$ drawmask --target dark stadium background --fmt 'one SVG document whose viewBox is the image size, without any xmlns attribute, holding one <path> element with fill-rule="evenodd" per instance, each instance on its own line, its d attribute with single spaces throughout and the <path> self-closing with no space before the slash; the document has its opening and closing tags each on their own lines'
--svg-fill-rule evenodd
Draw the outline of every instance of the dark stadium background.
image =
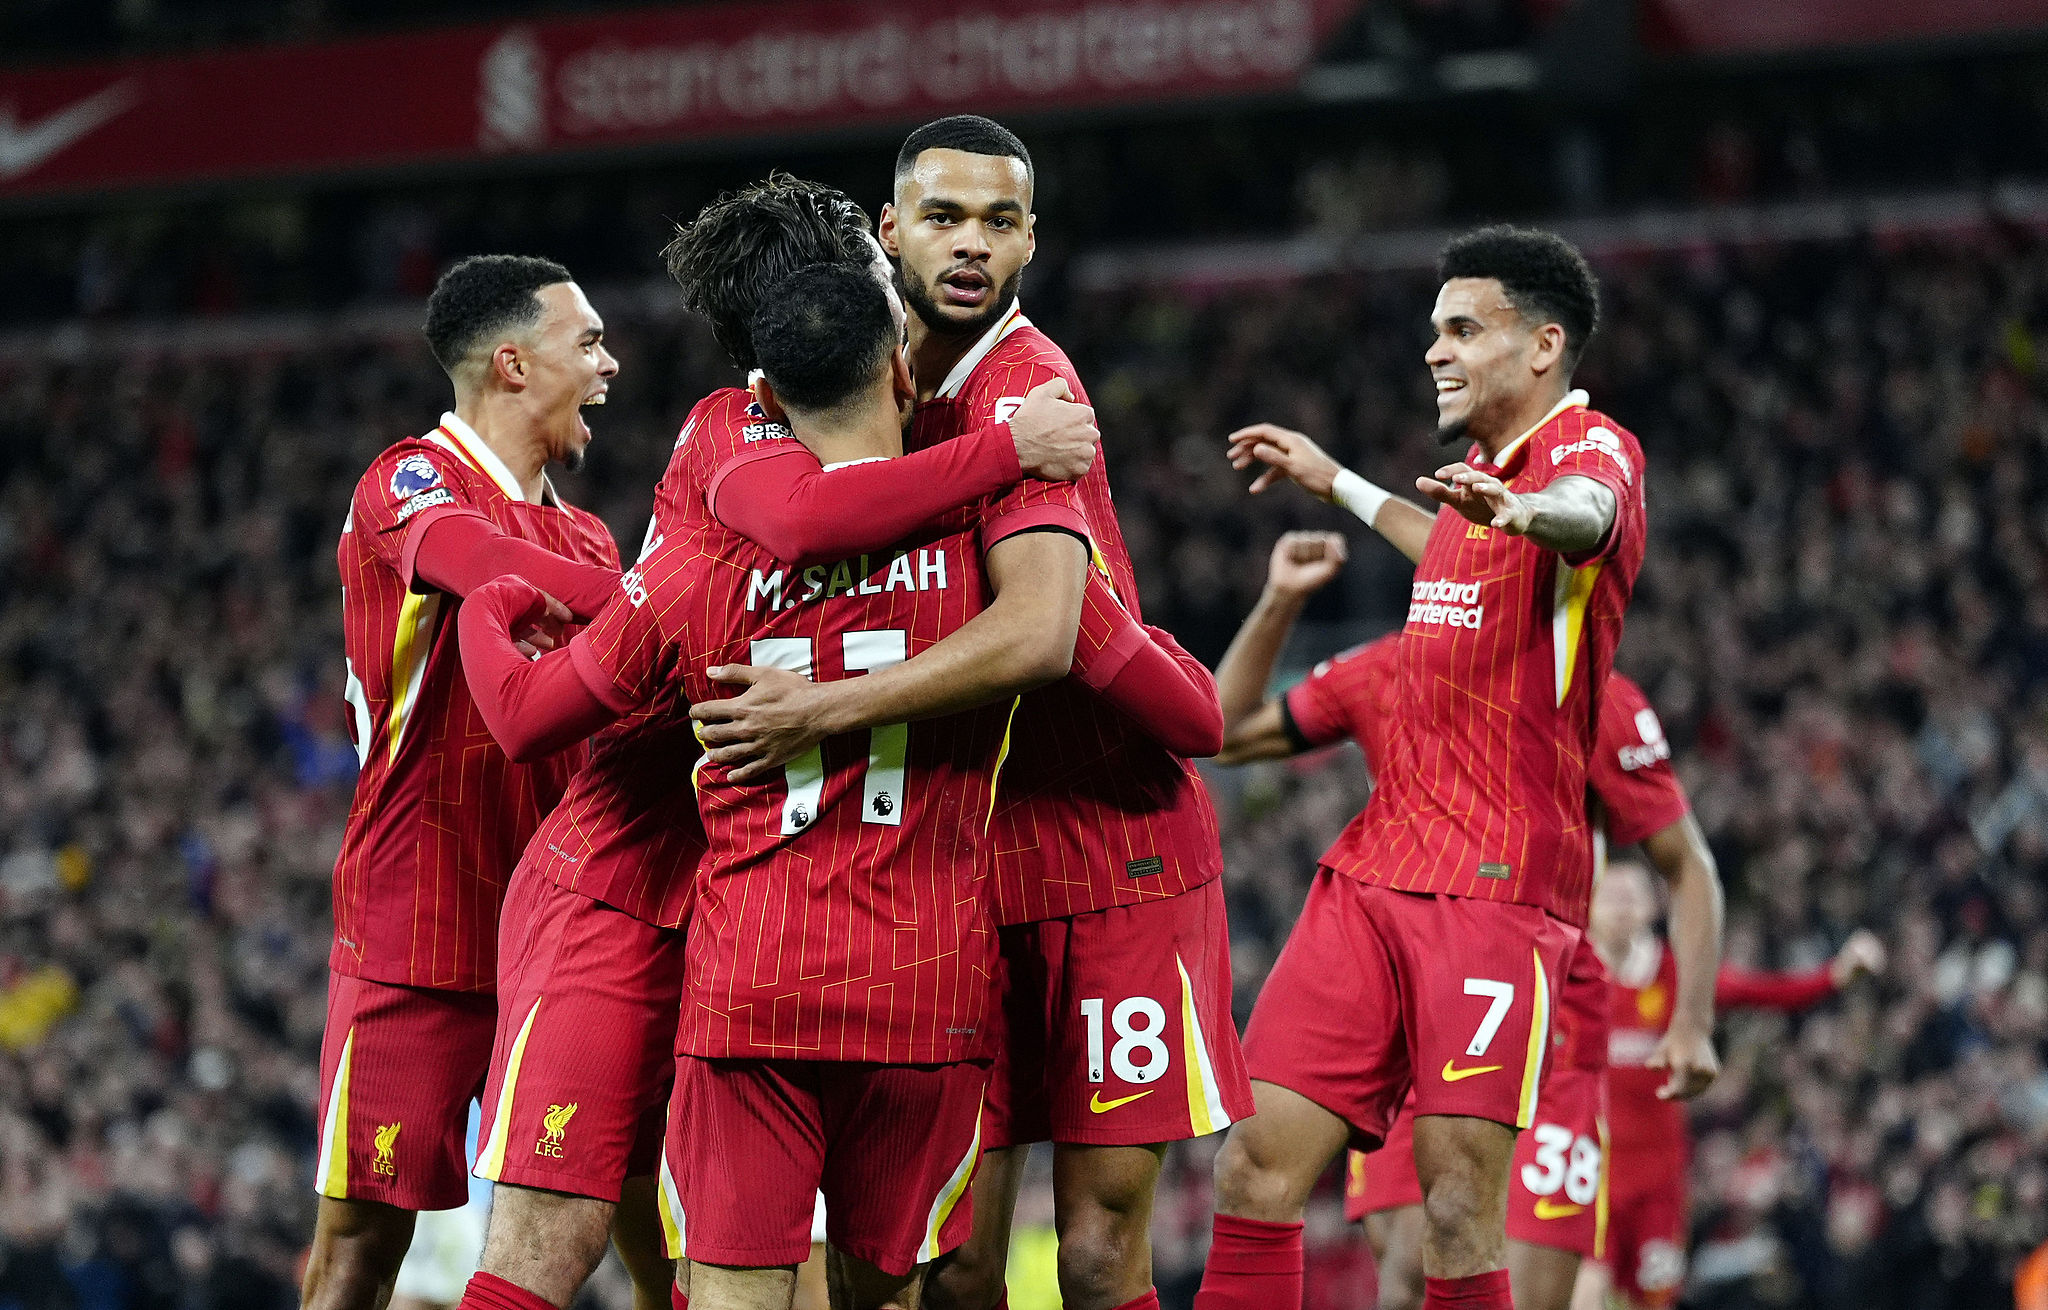
<svg viewBox="0 0 2048 1310">
<path fill-rule="evenodd" d="M 1357 527 L 1288 489 L 1252 501 L 1222 459 L 1222 435 L 1254 418 L 1301 426 L 1390 487 L 1433 464 L 1423 346 L 1433 250 L 1456 227 L 1499 217 L 1557 225 L 1595 259 L 1608 313 L 1581 378 L 1648 449 L 1653 540 L 1619 660 L 1653 695 L 1730 890 L 1730 958 L 1786 967 L 1817 963 L 1861 924 L 1892 948 L 1884 976 L 1804 1019 L 1728 1018 L 1722 1079 L 1697 1105 L 1691 1307 L 2005 1307 L 2018 1262 L 2048 1238 L 2048 51 L 2048 5 L 2036 0 L 1166 0 L 604 7 L 555 0 L 9 0 L 0 7 L 0 1310 L 261 1310 L 290 1305 L 308 1233 L 331 866 L 355 766 L 343 722 L 335 542 L 350 485 L 376 451 L 440 413 L 447 389 L 417 333 L 423 293 L 449 259 L 485 249 L 549 254 L 571 265 L 606 318 L 623 367 L 574 498 L 600 509 L 630 556 L 680 416 L 730 372 L 658 274 L 669 222 L 774 165 L 833 183 L 876 209 L 900 133 L 942 109 L 989 110 L 1023 133 L 1037 158 L 1040 251 L 1023 298 L 1089 383 L 1148 615 L 1213 663 L 1258 592 L 1271 540 L 1290 526 Z M 1363 797 L 1355 752 L 1210 775 L 1224 816 L 1240 1019 L 1298 908 L 1316 857 Z M 1291 670 L 1399 621 L 1406 566 L 1364 538 L 1289 650 Z M 1163 1303 L 1187 1305 L 1208 1234 L 1208 1145 L 1173 1154 L 1157 1208 Z M 1363 1259 L 1329 1191 L 1310 1213 L 1310 1305 L 1369 1306 Z M 1049 1196 L 1035 1179 L 1020 1210 L 1016 1310 L 1047 1304 Z M 950 24 L 948 77 L 922 77 L 901 38 Z M 612 1273 L 585 1294 L 593 1305 L 625 1304 Z"/>
</svg>

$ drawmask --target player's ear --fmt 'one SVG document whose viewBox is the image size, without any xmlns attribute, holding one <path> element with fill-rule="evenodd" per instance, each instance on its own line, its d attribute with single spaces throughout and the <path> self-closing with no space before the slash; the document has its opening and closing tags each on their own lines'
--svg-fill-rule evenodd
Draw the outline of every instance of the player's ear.
<svg viewBox="0 0 2048 1310">
<path fill-rule="evenodd" d="M 1566 335 L 1563 326 L 1554 322 L 1542 324 L 1534 332 L 1535 346 L 1531 358 L 1531 370 L 1539 376 L 1545 375 L 1562 364 L 1565 355 Z"/>
<path fill-rule="evenodd" d="M 897 242 L 896 221 L 896 208 L 893 201 L 885 204 L 881 210 L 877 225 L 877 240 L 887 255 L 892 259 L 901 258 Z"/>
<path fill-rule="evenodd" d="M 1027 248 L 1024 263 L 1029 264 L 1035 254 L 1036 241 L 1035 236 L 1035 214 L 1027 213 L 1024 221 L 1027 240 Z"/>
<path fill-rule="evenodd" d="M 491 354 L 491 369 L 501 381 L 515 390 L 523 389 L 528 379 L 526 362 L 518 345 L 510 341 L 500 343 Z"/>
<path fill-rule="evenodd" d="M 893 352 L 891 361 L 892 383 L 894 398 L 900 421 L 907 423 L 916 406 L 917 394 L 914 379 L 903 348 L 899 344 Z"/>
<path fill-rule="evenodd" d="M 749 388 L 764 417 L 770 421 L 787 425 L 787 416 L 776 395 L 773 386 L 764 373 L 757 370 L 749 377 Z"/>
</svg>

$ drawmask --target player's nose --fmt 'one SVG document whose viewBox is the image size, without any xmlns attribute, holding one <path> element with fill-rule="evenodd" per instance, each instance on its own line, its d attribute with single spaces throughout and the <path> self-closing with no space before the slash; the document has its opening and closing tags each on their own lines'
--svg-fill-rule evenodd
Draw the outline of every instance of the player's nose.
<svg viewBox="0 0 2048 1310">
<path fill-rule="evenodd" d="M 984 226 L 978 222 L 970 221 L 958 224 L 955 229 L 954 257 L 960 259 L 985 258 L 991 251 Z"/>
</svg>

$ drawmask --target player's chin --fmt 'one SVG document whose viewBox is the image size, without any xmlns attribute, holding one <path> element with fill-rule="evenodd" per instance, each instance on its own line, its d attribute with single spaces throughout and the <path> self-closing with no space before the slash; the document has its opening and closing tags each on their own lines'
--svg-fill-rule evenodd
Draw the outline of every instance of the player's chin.
<svg viewBox="0 0 2048 1310">
<path fill-rule="evenodd" d="M 1446 449 L 1458 449 L 1469 443 L 1469 418 L 1462 414 L 1455 416 L 1441 416 L 1435 434 L 1439 446 Z"/>
</svg>

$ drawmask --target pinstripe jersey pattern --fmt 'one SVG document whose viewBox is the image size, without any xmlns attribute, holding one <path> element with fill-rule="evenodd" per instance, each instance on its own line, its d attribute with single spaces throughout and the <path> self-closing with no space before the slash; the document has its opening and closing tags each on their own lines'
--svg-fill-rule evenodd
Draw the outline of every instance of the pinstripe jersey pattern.
<svg viewBox="0 0 2048 1310">
<path fill-rule="evenodd" d="M 1002 925 L 1030 922 L 1178 895 L 1217 876 L 1222 864 L 1214 807 L 1195 767 L 1143 735 L 1074 677 L 1026 694 L 1015 716 L 992 828 L 990 875 L 995 918 Z M 1063 352 L 1014 308 L 964 359 L 933 399 L 918 407 L 909 444 L 917 450 L 1008 418 L 1018 400 L 1046 379 L 1064 378 L 1076 399 L 1086 403 L 1086 391 Z M 1135 578 L 1112 503 L 1104 461 L 1101 457 L 1076 485 L 1099 568 L 1106 572 L 1126 610 L 1141 619 Z M 1049 484 L 1027 480 L 1002 499 L 1004 505 L 1026 506 L 1058 492 Z"/>
<path fill-rule="evenodd" d="M 590 762 L 573 777 L 560 804 L 548 816 L 523 857 L 553 881 L 662 928 L 681 927 L 686 922 L 704 838 L 692 777 L 700 749 L 676 682 L 662 682 L 650 700 L 592 738 Z M 663 540 L 709 521 L 706 491 L 715 473 L 736 455 L 766 442 L 795 442 L 785 426 L 767 422 L 744 389 L 723 387 L 698 402 L 684 422 L 655 495 L 653 514 L 642 550 L 642 563 Z"/>
<path fill-rule="evenodd" d="M 496 745 L 469 695 L 457 648 L 456 598 L 436 591 L 414 592 L 402 572 L 407 529 L 420 515 L 447 507 L 483 513 L 502 529 L 570 559 L 618 568 L 619 553 L 601 519 L 569 506 L 524 503 L 503 464 L 450 414 L 433 434 L 399 442 L 381 454 L 358 483 L 338 549 L 351 726 L 362 764 L 331 886 L 336 932 L 330 963 L 335 972 L 393 984 L 488 992 L 495 987 L 497 920 L 506 884 L 521 850 L 560 795 L 583 752 L 581 747 L 530 765 L 514 765 Z"/>
<path fill-rule="evenodd" d="M 1565 475 L 1589 476 L 1615 491 L 1618 516 L 1605 544 L 1589 557 L 1572 560 L 1448 512 L 1439 513 L 1418 566 L 1398 661 L 1398 703 L 1407 709 L 1394 723 L 1375 793 L 1323 858 L 1336 871 L 1393 889 L 1535 905 L 1576 926 L 1586 923 L 1593 861 L 1586 788 L 1598 706 L 1646 542 L 1642 451 L 1632 435 L 1582 403 L 1567 403 L 1504 452 L 1499 466 L 1483 464 L 1475 447 L 1467 462 L 1498 474 L 1517 492 L 1534 492 Z"/>
<path fill-rule="evenodd" d="M 764 782 L 733 784 L 719 765 L 703 764 L 695 773 L 707 845 L 697 881 L 688 948 L 688 981 L 677 1050 L 701 1056 L 927 1063 L 984 1055 L 992 946 L 979 858 L 1009 706 L 994 706 L 960 715 L 835 737 Z M 981 544 L 1024 526 L 1050 522 L 1081 530 L 1080 513 L 1070 505 L 1042 503 L 1029 509 L 959 511 L 888 551 L 795 571 L 721 525 L 700 519 L 664 540 L 627 579 L 628 604 L 608 606 L 584 639 L 597 665 L 628 695 L 642 700 L 672 686 L 671 714 L 689 700 L 727 695 L 704 672 L 720 663 L 777 665 L 820 679 L 859 676 L 916 654 L 960 627 L 990 601 Z"/>
</svg>

